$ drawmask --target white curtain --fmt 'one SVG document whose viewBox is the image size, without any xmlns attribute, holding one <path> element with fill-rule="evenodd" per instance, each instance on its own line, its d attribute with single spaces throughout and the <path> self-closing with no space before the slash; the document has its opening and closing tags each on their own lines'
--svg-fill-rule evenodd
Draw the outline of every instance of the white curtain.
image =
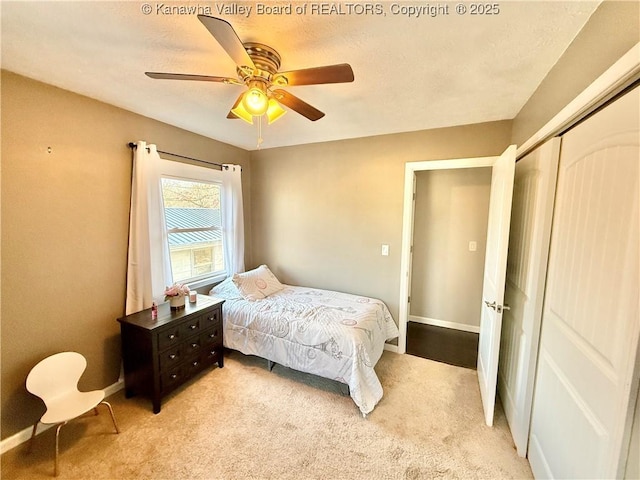
<svg viewBox="0 0 640 480">
<path fill-rule="evenodd" d="M 159 156 L 155 145 L 139 141 L 134 151 L 128 256 L 126 304 L 126 315 L 151 307 L 153 301 L 162 302 L 165 285 L 172 285 L 168 246 L 165 236 L 160 190 Z"/>
<path fill-rule="evenodd" d="M 224 164 L 222 170 L 223 194 L 222 205 L 224 261 L 229 277 L 235 273 L 244 272 L 245 267 L 244 262 L 244 231 L 243 208 L 241 177 L 241 169 L 240 165 Z"/>
</svg>

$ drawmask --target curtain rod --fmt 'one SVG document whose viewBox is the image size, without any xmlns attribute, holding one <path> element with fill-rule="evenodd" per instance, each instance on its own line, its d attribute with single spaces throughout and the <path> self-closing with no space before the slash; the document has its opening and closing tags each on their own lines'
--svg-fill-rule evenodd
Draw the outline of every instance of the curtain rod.
<svg viewBox="0 0 640 480">
<path fill-rule="evenodd" d="M 190 157 L 182 155 L 164 151 L 160 150 L 157 150 L 158 153 L 168 155 L 185 159 L 209 165 L 213 165 L 222 169 L 227 167 L 221 164 Z M 129 148 L 133 149 L 137 148 L 137 144 L 133 142 L 129 142 L 128 145 Z"/>
</svg>

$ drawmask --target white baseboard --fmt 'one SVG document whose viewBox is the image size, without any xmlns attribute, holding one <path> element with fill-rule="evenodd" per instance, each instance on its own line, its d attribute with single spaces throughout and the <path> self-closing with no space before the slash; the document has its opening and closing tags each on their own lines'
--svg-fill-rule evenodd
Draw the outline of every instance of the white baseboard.
<svg viewBox="0 0 640 480">
<path fill-rule="evenodd" d="M 410 315 L 409 317 L 409 321 L 423 324 L 447 328 L 464 331 L 475 333 L 479 333 L 481 327 L 470 325 L 464 324 L 442 320 Z"/>
<path fill-rule="evenodd" d="M 124 380 L 123 378 L 119 378 L 119 380 L 115 383 L 109 386 L 102 390 L 105 392 L 105 397 L 108 397 L 113 394 L 123 389 L 124 387 Z"/>
<path fill-rule="evenodd" d="M 396 353 L 398 353 L 398 346 L 396 345 L 385 343 L 384 348 L 384 350 L 390 351 Z"/>
<path fill-rule="evenodd" d="M 29 440 L 32 433 L 33 426 L 31 426 L 1 441 L 0 442 L 0 454 L 3 454 L 8 451 Z M 115 393 L 124 388 L 124 382 L 120 380 L 102 390 L 105 392 L 105 398 Z M 38 434 L 43 432 L 54 426 L 54 425 L 40 423 L 38 426 Z"/>
</svg>

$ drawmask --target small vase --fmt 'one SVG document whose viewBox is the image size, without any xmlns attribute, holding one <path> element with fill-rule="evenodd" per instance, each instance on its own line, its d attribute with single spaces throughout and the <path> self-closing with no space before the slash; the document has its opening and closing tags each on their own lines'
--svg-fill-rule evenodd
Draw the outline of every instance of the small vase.
<svg viewBox="0 0 640 480">
<path fill-rule="evenodd" d="M 180 295 L 178 296 L 174 296 L 170 297 L 169 301 L 171 310 L 178 310 L 184 308 L 185 308 L 185 296 Z"/>
</svg>

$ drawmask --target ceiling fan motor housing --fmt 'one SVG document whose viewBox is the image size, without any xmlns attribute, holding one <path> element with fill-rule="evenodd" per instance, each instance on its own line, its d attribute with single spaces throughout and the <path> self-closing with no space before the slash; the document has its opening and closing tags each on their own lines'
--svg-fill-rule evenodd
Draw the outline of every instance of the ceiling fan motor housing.
<svg viewBox="0 0 640 480">
<path fill-rule="evenodd" d="M 237 71 L 239 77 L 245 83 L 251 79 L 262 79 L 269 84 L 272 78 L 278 71 L 280 67 L 281 58 L 277 51 L 270 47 L 261 43 L 249 42 L 242 44 L 256 67 L 255 70 L 247 66 L 238 66 Z"/>
</svg>

